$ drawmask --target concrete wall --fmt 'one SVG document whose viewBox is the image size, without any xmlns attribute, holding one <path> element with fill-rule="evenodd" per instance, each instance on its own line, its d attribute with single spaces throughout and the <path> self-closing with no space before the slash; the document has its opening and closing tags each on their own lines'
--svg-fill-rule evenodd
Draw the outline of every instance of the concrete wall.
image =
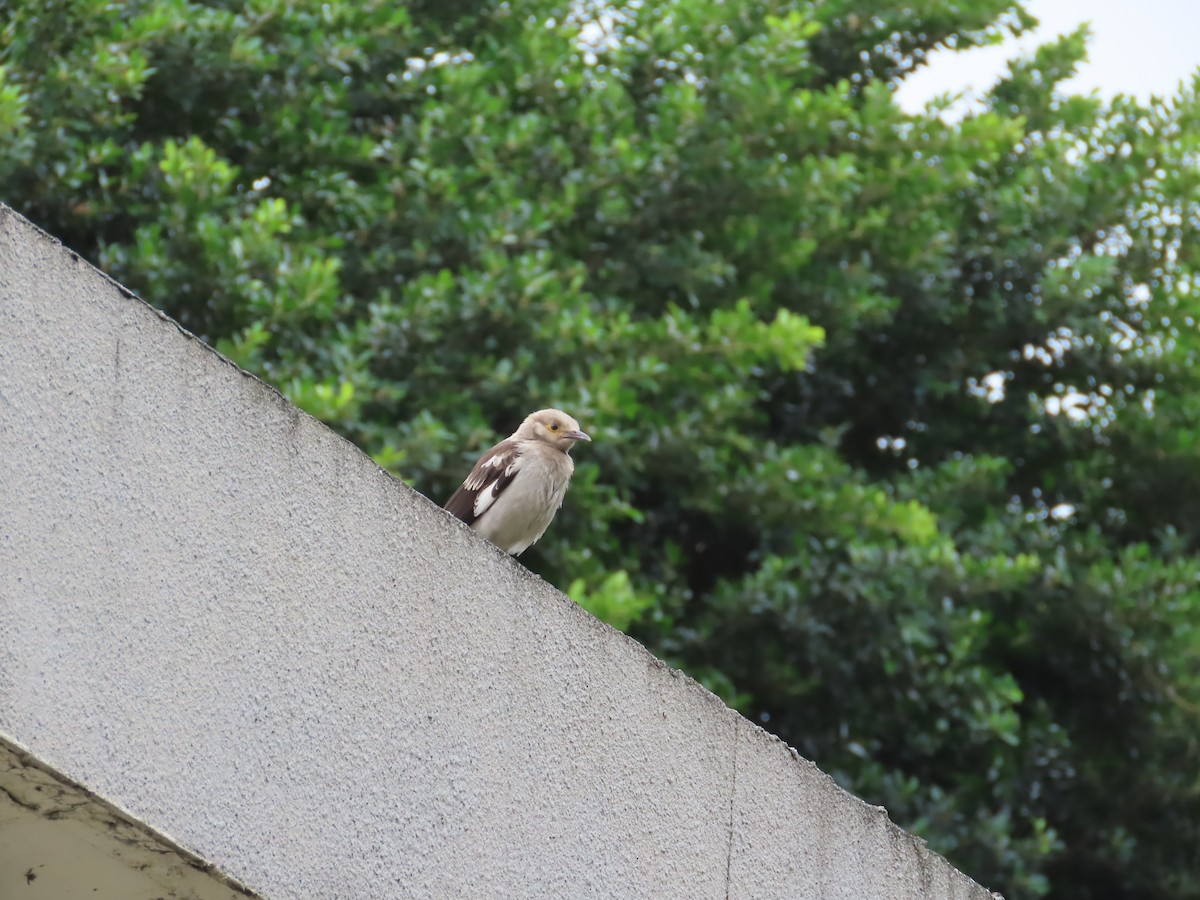
<svg viewBox="0 0 1200 900">
<path fill-rule="evenodd" d="M 256 897 L 224 879 L 201 861 L 186 854 L 87 791 L 49 771 L 28 754 L 19 752 L 0 738 L 0 898 L 7 900 L 197 900 L 252 900 Z"/>
<path fill-rule="evenodd" d="M 266 897 L 986 898 L 989 894 L 782 744 L 466 529 L 338 437 L 7 209 L 0 212 L 0 733 Z"/>
</svg>

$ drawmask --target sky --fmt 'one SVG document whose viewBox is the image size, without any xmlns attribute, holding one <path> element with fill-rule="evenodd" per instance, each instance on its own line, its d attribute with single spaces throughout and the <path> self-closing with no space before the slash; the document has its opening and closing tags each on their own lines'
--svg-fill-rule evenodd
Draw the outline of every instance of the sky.
<svg viewBox="0 0 1200 900">
<path fill-rule="evenodd" d="M 1181 80 L 1188 80 L 1200 65 L 1200 0 L 1026 0 L 1026 8 L 1042 23 L 1034 33 L 1002 45 L 957 53 L 943 51 L 933 56 L 927 66 L 908 78 L 898 94 L 901 105 L 914 112 L 935 96 L 967 90 L 984 91 L 1002 75 L 1009 59 L 1028 54 L 1035 47 L 1088 21 L 1092 27 L 1088 62 L 1065 87 L 1070 91 L 1084 94 L 1096 90 L 1105 97 L 1128 93 L 1144 99 L 1153 94 L 1172 95 Z"/>
</svg>

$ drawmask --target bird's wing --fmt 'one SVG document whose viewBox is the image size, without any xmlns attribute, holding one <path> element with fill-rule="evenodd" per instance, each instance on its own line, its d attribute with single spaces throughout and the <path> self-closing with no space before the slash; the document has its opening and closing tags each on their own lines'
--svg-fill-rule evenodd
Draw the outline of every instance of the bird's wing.
<svg viewBox="0 0 1200 900">
<path fill-rule="evenodd" d="M 472 524 L 487 511 L 506 488 L 511 484 L 520 468 L 521 460 L 520 443 L 507 438 L 483 454 L 463 483 L 444 505 L 446 509 L 467 524 Z"/>
</svg>

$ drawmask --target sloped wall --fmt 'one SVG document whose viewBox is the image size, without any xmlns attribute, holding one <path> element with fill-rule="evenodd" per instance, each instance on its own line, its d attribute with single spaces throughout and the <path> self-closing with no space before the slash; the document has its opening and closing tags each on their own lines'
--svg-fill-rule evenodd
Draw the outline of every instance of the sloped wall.
<svg viewBox="0 0 1200 900">
<path fill-rule="evenodd" d="M 0 733 L 266 897 L 988 898 L 989 894 L 779 742 L 483 541 L 259 381 L 247 375 L 6 208 L 0 212 Z"/>
</svg>

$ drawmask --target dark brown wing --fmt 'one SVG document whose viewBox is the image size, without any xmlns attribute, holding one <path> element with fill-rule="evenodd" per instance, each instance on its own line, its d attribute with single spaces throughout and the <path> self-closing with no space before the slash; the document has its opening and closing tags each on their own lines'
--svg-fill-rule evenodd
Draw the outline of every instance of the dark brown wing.
<svg viewBox="0 0 1200 900">
<path fill-rule="evenodd" d="M 505 488 L 513 481 L 519 468 L 520 446 L 514 441 L 507 438 L 482 455 L 466 479 L 445 504 L 446 509 L 465 523 L 472 524 L 486 511 Z"/>
</svg>

